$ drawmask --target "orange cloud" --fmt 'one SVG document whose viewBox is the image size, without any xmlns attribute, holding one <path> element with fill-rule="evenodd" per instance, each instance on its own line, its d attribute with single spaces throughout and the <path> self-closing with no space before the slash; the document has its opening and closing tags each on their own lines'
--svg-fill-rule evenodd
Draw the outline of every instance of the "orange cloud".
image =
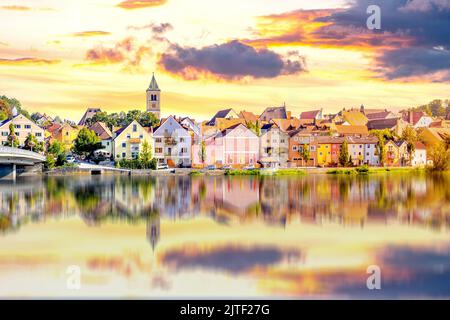
<svg viewBox="0 0 450 320">
<path fill-rule="evenodd" d="M 153 7 L 164 5 L 167 1 L 168 0 L 126 0 L 116 5 L 119 7 L 123 9 L 129 10 L 136 9 L 140 9 L 144 8 Z"/>
<path fill-rule="evenodd" d="M 5 10 L 22 11 L 28 11 L 32 9 L 30 7 L 22 6 L 12 5 L 8 5 L 6 6 L 2 6 L 1 8 Z"/>
<path fill-rule="evenodd" d="M 82 31 L 84 32 L 80 32 L 72 33 L 71 36 L 76 37 L 91 37 L 102 36 L 111 35 L 111 33 L 110 32 L 102 31 Z"/>
<path fill-rule="evenodd" d="M 54 59 L 45 59 L 30 57 L 24 57 L 26 58 L 8 59 L 1 59 L 0 57 L 0 65 L 10 65 L 14 66 L 29 65 L 48 65 L 55 64 L 60 62 L 60 60 Z"/>
<path fill-rule="evenodd" d="M 342 9 L 325 9 L 321 10 L 299 10 L 278 14 L 258 17 L 254 38 L 245 40 L 242 42 L 255 46 L 263 47 L 270 46 L 285 46 L 300 45 L 320 47 L 337 48 L 345 47 L 351 49 L 356 49 L 366 51 L 371 51 L 375 48 L 379 50 L 399 47 L 403 47 L 409 44 L 411 40 L 407 37 L 388 32 L 378 33 L 371 32 L 364 28 L 360 28 L 338 25 L 325 19 L 335 13 L 342 11 Z"/>
</svg>

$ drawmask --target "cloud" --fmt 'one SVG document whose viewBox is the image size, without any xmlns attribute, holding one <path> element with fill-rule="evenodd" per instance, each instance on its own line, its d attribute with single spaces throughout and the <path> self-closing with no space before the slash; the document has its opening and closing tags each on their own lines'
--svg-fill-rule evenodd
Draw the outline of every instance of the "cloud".
<svg viewBox="0 0 450 320">
<path fill-rule="evenodd" d="M 29 65 L 48 65 L 55 64 L 60 62 L 60 60 L 54 59 L 45 59 L 30 57 L 23 57 L 25 58 L 9 59 L 0 58 L 0 65 L 10 65 L 14 66 Z"/>
<path fill-rule="evenodd" d="M 191 47 L 183 47 L 177 44 L 172 44 L 167 51 L 160 56 L 159 65 L 166 71 L 172 74 L 178 75 L 187 80 L 193 80 L 210 76 L 227 80 L 234 80 L 241 79 L 245 77 L 258 78 L 273 78 L 280 75 L 295 74 L 306 71 L 306 65 L 304 57 L 287 58 L 267 49 L 257 49 L 235 40 L 223 44 L 208 46 L 199 49 Z"/>
<path fill-rule="evenodd" d="M 134 38 L 129 37 L 120 41 L 110 48 L 109 47 L 99 46 L 95 48 L 91 49 L 86 52 L 86 60 L 93 64 L 112 64 L 125 63 L 129 67 L 131 66 L 136 67 L 140 66 L 142 60 L 144 56 L 150 54 L 151 50 L 150 47 L 143 45 L 136 45 Z"/>
<path fill-rule="evenodd" d="M 168 31 L 173 30 L 173 25 L 167 22 L 165 23 L 156 24 L 158 23 L 152 23 L 142 26 L 129 26 L 128 29 L 137 30 L 142 30 L 149 29 L 154 34 L 162 34 Z"/>
<path fill-rule="evenodd" d="M 168 0 L 125 0 L 116 6 L 127 10 L 138 9 L 153 7 L 164 5 L 167 1 Z"/>
<path fill-rule="evenodd" d="M 226 246 L 209 249 L 204 249 L 197 247 L 186 247 L 182 249 L 169 251 L 162 256 L 162 263 L 178 269 L 201 269 L 218 270 L 233 273 L 243 273 L 259 267 L 263 268 L 278 264 L 284 260 L 293 258 L 297 259 L 301 256 L 299 252 L 284 251 L 274 247 L 243 247 L 228 245 Z"/>
<path fill-rule="evenodd" d="M 111 33 L 110 32 L 102 31 L 82 31 L 84 32 L 80 32 L 72 33 L 71 36 L 76 37 L 91 37 L 102 36 L 111 35 Z"/>
<path fill-rule="evenodd" d="M 308 45 L 322 47 L 345 48 L 353 48 L 363 51 L 368 51 L 372 58 L 379 77 L 389 80 L 400 79 L 408 80 L 410 77 L 425 76 L 433 77 L 436 81 L 447 81 L 450 70 L 448 66 L 448 52 L 450 48 L 450 0 L 354 0 L 349 2 L 349 7 L 342 9 L 312 10 L 299 10 L 276 15 L 259 17 L 254 39 L 244 41 L 253 45 Z M 366 23 L 368 17 L 367 10 L 369 5 L 378 5 L 381 9 L 381 30 L 368 30 Z M 406 54 L 407 62 L 399 61 L 402 54 Z"/>
<path fill-rule="evenodd" d="M 20 11 L 28 11 L 32 9 L 30 7 L 22 6 L 12 5 L 8 5 L 6 6 L 1 6 L 0 8 L 5 10 Z"/>
</svg>

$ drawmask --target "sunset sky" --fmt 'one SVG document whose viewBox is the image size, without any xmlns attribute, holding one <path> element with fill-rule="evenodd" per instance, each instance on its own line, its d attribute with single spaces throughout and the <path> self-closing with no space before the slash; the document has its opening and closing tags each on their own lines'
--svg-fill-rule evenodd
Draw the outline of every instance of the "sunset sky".
<svg viewBox="0 0 450 320">
<path fill-rule="evenodd" d="M 145 92 L 154 71 L 162 92 L 162 115 L 190 115 L 200 120 L 209 118 L 219 109 L 228 107 L 261 113 L 264 108 L 285 104 L 295 116 L 308 109 L 324 108 L 326 112 L 337 111 L 344 107 L 384 107 L 395 109 L 420 105 L 436 98 L 449 99 L 450 84 L 450 0 L 356 0 L 351 2 L 335 0 L 308 1 L 304 0 L 191 0 L 0 0 L 0 93 L 20 100 L 26 109 L 56 115 L 78 121 L 87 107 L 99 107 L 108 112 L 145 108 Z M 381 8 L 381 31 L 369 31 L 366 26 L 368 4 L 378 4 Z"/>
</svg>

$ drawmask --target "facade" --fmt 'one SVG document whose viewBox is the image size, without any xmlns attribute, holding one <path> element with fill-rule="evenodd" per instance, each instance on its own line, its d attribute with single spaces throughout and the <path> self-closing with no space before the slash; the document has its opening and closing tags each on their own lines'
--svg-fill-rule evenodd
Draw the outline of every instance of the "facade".
<svg viewBox="0 0 450 320">
<path fill-rule="evenodd" d="M 74 140 L 77 138 L 80 128 L 77 126 L 73 126 L 65 121 L 52 135 L 52 139 L 51 137 L 50 142 L 54 141 L 55 140 L 61 142 L 61 143 L 66 151 L 70 151 L 73 145 Z"/>
<path fill-rule="evenodd" d="M 333 166 L 339 164 L 339 159 L 342 143 L 344 142 L 344 138 L 342 137 L 316 136 L 311 145 L 315 147 L 316 151 L 315 156 L 316 154 L 315 161 L 316 165 L 321 166 L 328 166 L 332 165 Z"/>
<path fill-rule="evenodd" d="M 230 165 L 234 167 L 241 167 L 247 165 L 256 165 L 259 160 L 259 137 L 252 132 L 252 131 L 242 124 L 238 124 L 229 128 L 206 137 L 204 137 L 204 141 L 206 154 L 205 165 L 212 165 L 212 164 L 220 166 L 225 165 Z M 193 150 L 193 160 L 194 164 L 202 164 L 199 154 L 200 148 L 198 145 Z"/>
<path fill-rule="evenodd" d="M 141 151 L 145 140 L 149 145 L 150 150 L 153 150 L 153 146 L 154 146 L 151 128 L 147 128 L 143 127 L 135 120 L 125 127 L 120 129 L 114 133 L 113 147 L 113 151 L 114 159 L 117 161 L 124 159 L 136 159 Z"/>
<path fill-rule="evenodd" d="M 14 125 L 14 130 L 19 142 L 19 146 L 24 146 L 25 141 L 28 135 L 29 134 L 33 134 L 38 142 L 44 141 L 44 130 L 32 121 L 27 118 L 24 115 L 20 114 L 13 118 L 5 120 L 0 123 L 0 139 L 1 145 L 5 145 L 7 143 L 9 134 L 9 127 L 11 123 Z"/>
<path fill-rule="evenodd" d="M 412 163 L 411 161 L 411 166 L 416 167 L 421 167 L 426 166 L 427 162 L 427 152 L 426 147 L 423 143 L 419 142 L 418 141 L 415 145 L 415 150 L 413 156 Z"/>
<path fill-rule="evenodd" d="M 301 129 L 300 129 L 289 132 L 289 151 L 288 155 L 289 159 L 289 167 L 299 167 L 311 165 L 315 165 L 315 159 L 316 145 L 311 144 L 314 142 L 314 137 L 311 133 Z M 304 146 L 310 148 L 310 159 L 303 159 L 302 156 Z"/>
<path fill-rule="evenodd" d="M 360 138 L 351 137 L 347 138 L 349 153 L 351 157 L 352 161 L 354 165 L 361 165 L 378 166 L 380 163 L 379 157 L 377 151 L 377 147 L 378 139 L 375 137 L 369 136 Z"/>
<path fill-rule="evenodd" d="M 390 140 L 385 144 L 386 150 L 386 165 L 389 166 L 402 166 L 406 165 L 407 160 L 408 156 L 407 149 L 407 143 L 403 141 L 396 141 Z"/>
<path fill-rule="evenodd" d="M 283 168 L 287 167 L 287 165 L 289 154 L 289 135 L 280 129 L 277 125 L 273 124 L 267 124 L 261 127 L 260 146 L 260 161 L 264 167 L 279 168 Z"/>
<path fill-rule="evenodd" d="M 98 151 L 100 151 L 105 157 L 110 157 L 113 153 L 113 135 L 111 131 L 104 122 L 97 122 L 88 128 L 93 131 L 94 131 L 97 136 L 101 139 L 102 149 Z"/>
<path fill-rule="evenodd" d="M 429 127 L 430 125 L 433 121 L 432 117 L 427 115 L 422 111 L 406 111 L 402 113 L 402 118 L 412 126 L 415 128 L 422 128 Z"/>
<path fill-rule="evenodd" d="M 154 131 L 153 136 L 155 140 L 155 151 L 154 155 L 160 164 L 166 164 L 172 167 L 179 166 L 191 166 L 192 138 L 188 128 L 183 126 L 176 120 L 174 116 L 170 116 L 166 119 L 162 120 L 160 125 Z"/>
<path fill-rule="evenodd" d="M 160 119 L 161 97 L 161 91 L 159 88 L 153 73 L 153 75 L 150 84 L 146 91 L 146 108 L 147 112 L 149 112 L 153 113 L 156 117 L 156 118 Z"/>
</svg>

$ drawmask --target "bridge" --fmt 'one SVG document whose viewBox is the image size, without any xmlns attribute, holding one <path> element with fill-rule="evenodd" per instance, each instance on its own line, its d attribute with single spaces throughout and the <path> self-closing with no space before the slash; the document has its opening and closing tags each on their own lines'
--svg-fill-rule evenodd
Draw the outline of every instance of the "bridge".
<svg viewBox="0 0 450 320">
<path fill-rule="evenodd" d="M 0 179 L 10 179 L 15 180 L 18 168 L 22 172 L 36 167 L 36 165 L 42 164 L 47 159 L 44 155 L 34 152 L 17 148 L 2 146 L 0 146 Z"/>
</svg>

